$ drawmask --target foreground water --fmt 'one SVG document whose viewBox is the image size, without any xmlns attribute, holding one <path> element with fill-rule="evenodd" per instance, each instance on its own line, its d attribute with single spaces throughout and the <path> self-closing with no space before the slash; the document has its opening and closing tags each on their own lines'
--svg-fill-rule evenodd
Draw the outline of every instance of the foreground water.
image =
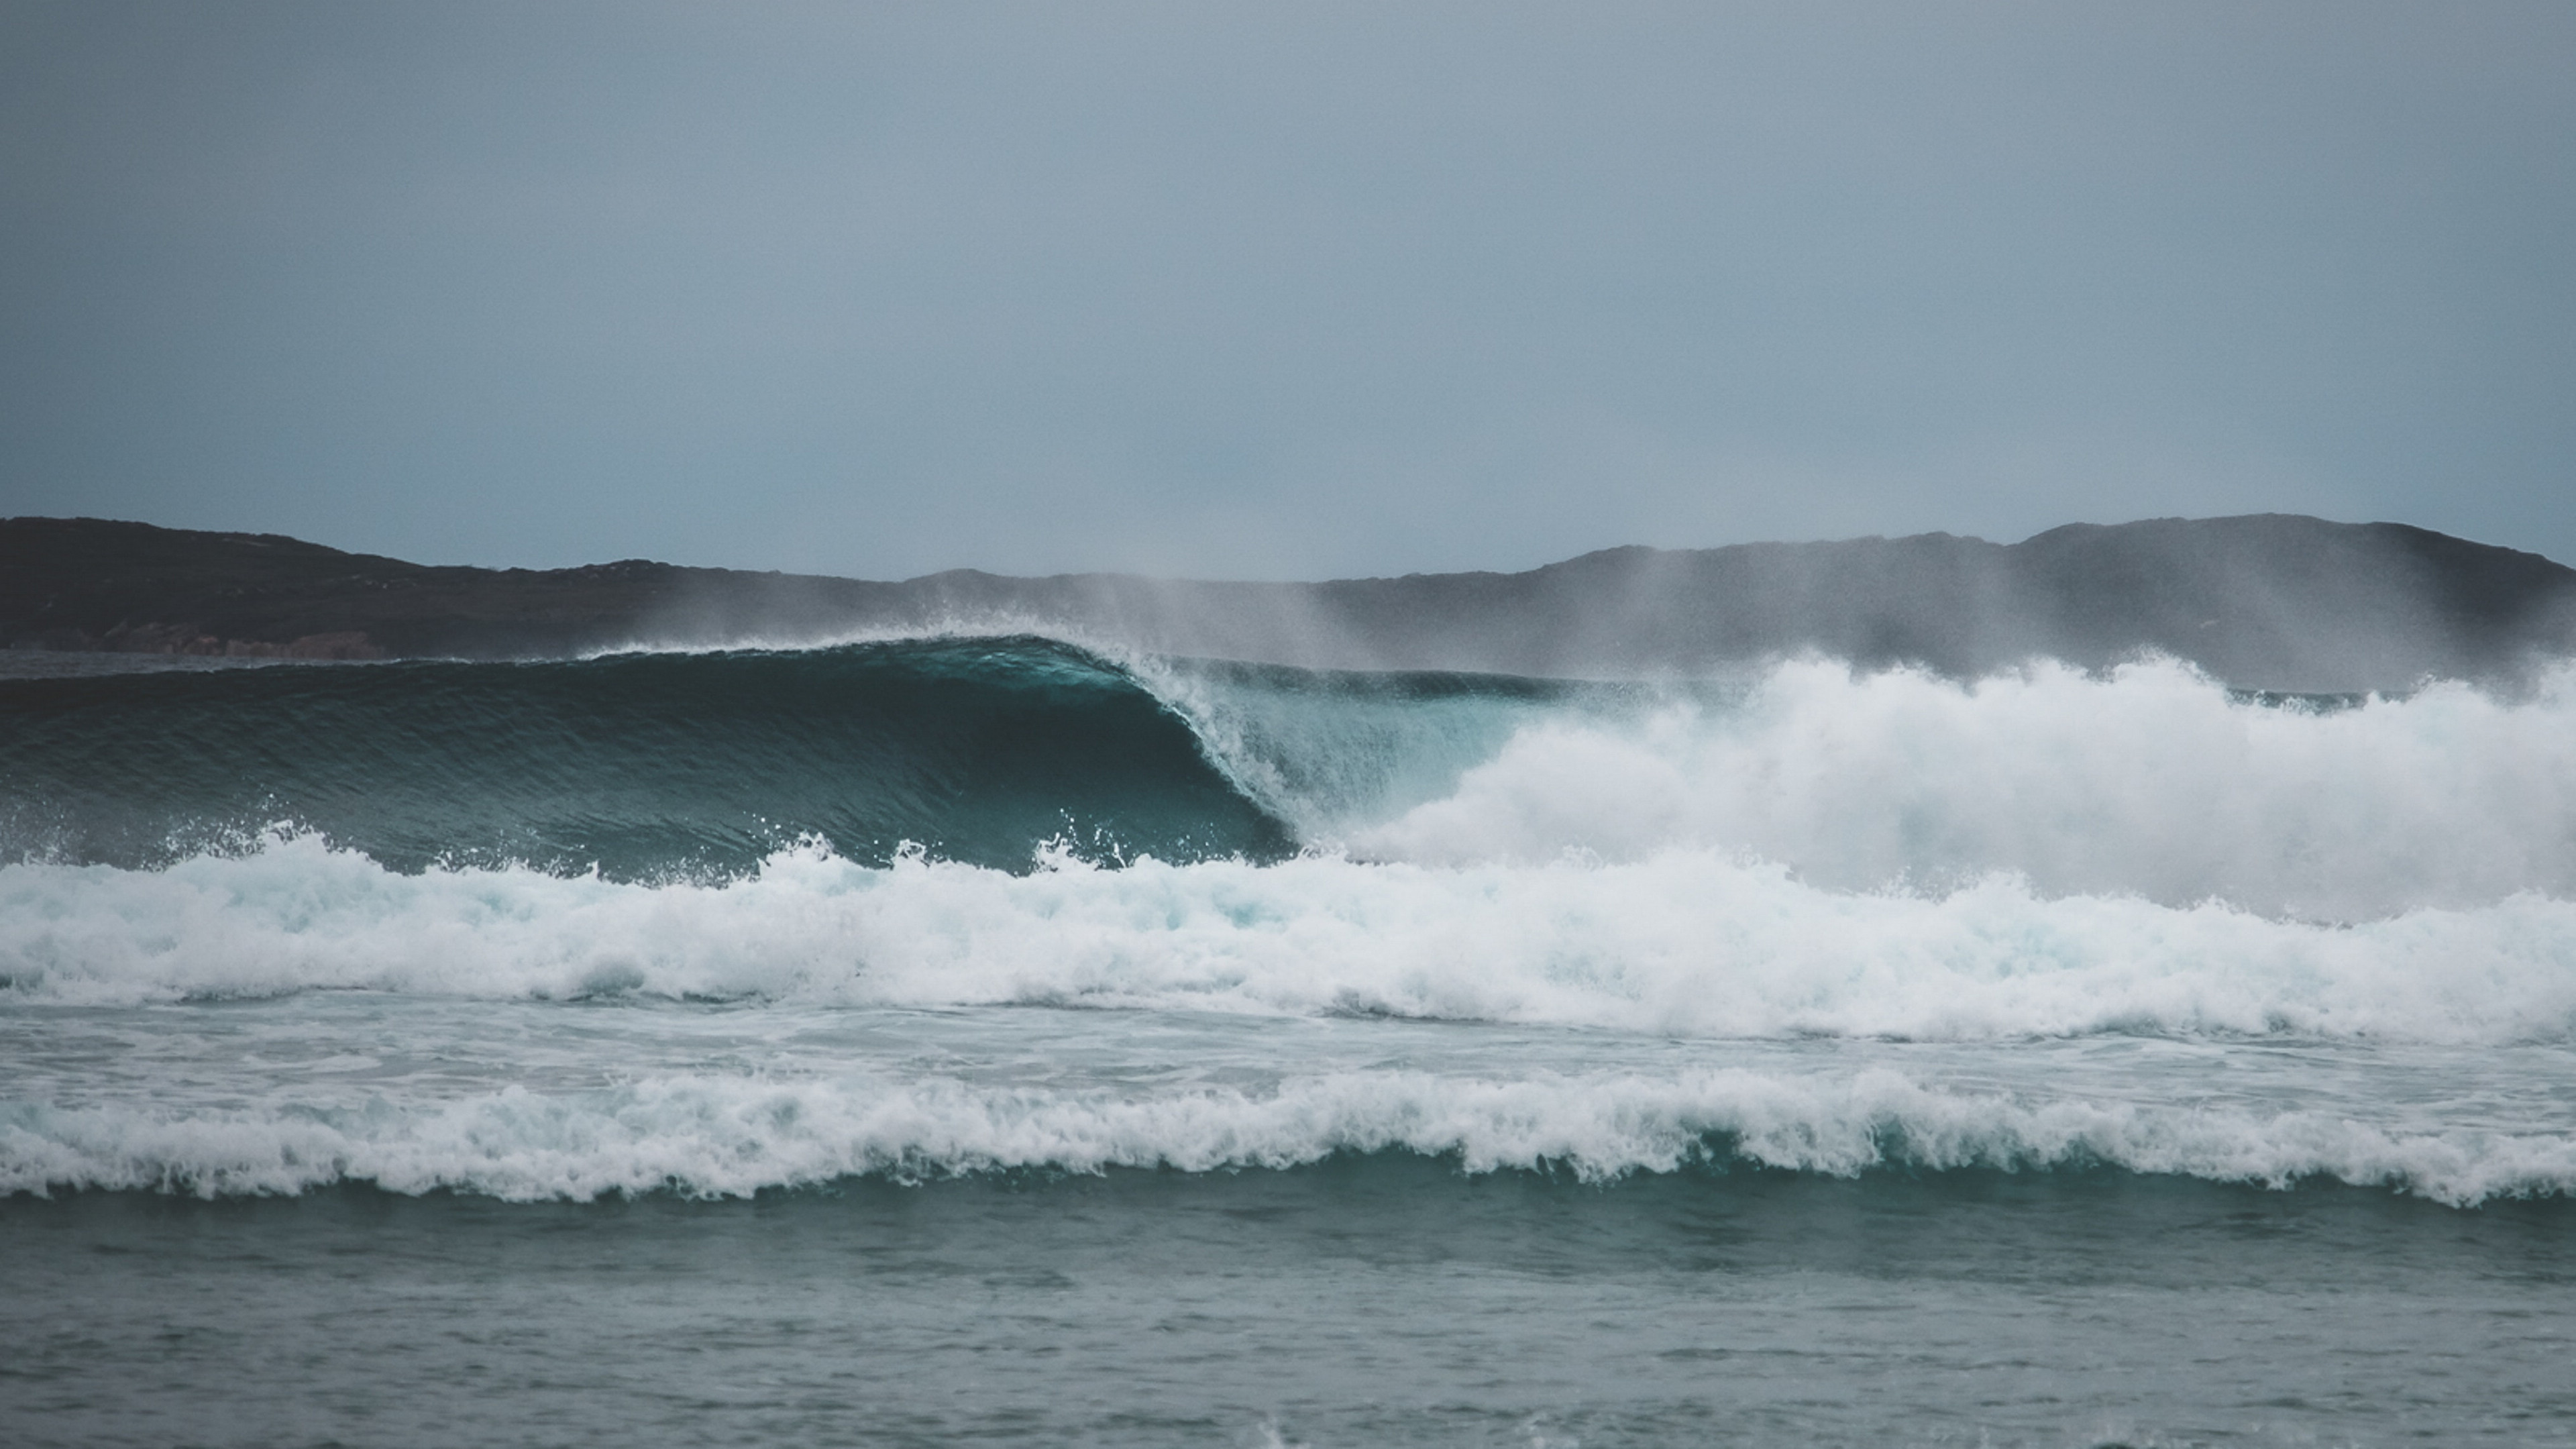
<svg viewBox="0 0 2576 1449">
<path fill-rule="evenodd" d="M 15 1112 L 0 1136 L 22 1163 L 39 1137 L 61 1152 L 50 1170 L 180 1189 L 13 1199 L 0 1206 L 1 1402 L 29 1443 L 1263 1443 L 2553 1443 L 2576 1437 L 2576 1205 L 2562 1195 L 2576 1076 L 2561 1046 L 2486 1049 L 2101 1036 L 2012 1044 L 1686 1040 L 1560 1027 L 1037 1007 L 923 1009 L 458 1000 L 330 991 L 269 1000 L 21 1009 L 0 1052 L 44 1115 Z M 2542 1185 L 2468 1210 L 2335 1177 L 2393 1174 L 2450 1197 Z M 664 1182 L 745 1192 L 730 1201 L 648 1189 Z"/>
<path fill-rule="evenodd" d="M 2576 1263 L 2563 1204 L 2497 1204 L 2472 1215 L 2353 1188 L 2264 1189 L 2096 1173 L 1837 1179 L 1788 1174 L 1648 1178 L 1594 1190 L 1515 1173 L 1470 1178 L 1439 1162 L 1378 1156 L 1288 1171 L 1200 1176 L 1167 1171 L 905 1187 L 874 1181 L 731 1202 L 526 1203 L 345 1188 L 289 1199 L 108 1198 L 0 1205 L 8 1240 L 5 1400 L 15 1443 L 283 1444 L 1052 1443 L 1141 1444 L 2548 1444 L 2568 1441 Z"/>
<path fill-rule="evenodd" d="M 417 665 L 0 680 L 0 1422 L 10 1443 L 2211 1444 L 2570 1443 L 2576 1421 L 2576 696 L 2550 678 L 2512 698 L 2441 685 L 2400 700 L 2249 698 L 2165 664 L 2095 678 L 2046 668 L 1972 685 L 1802 663 L 1739 679 L 1654 686 L 1243 670 L 1003 638 L 522 666 Z"/>
</svg>

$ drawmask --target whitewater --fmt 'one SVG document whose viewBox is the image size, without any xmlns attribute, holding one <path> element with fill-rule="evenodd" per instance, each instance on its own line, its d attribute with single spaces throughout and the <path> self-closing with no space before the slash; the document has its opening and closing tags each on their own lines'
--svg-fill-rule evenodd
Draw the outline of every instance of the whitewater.
<svg viewBox="0 0 2576 1449">
<path fill-rule="evenodd" d="M 2252 694 L 2160 657 L 2089 672 L 2041 660 L 1974 680 L 1797 657 L 1717 677 L 1609 681 L 1314 671 L 1139 654 L 1093 640 L 964 632 L 803 648 L 135 672 L 113 660 L 0 682 L 0 1290 L 65 1307 L 0 1339 L 0 1407 L 36 1442 L 942 1442 L 986 1436 L 1105 1443 L 2563 1443 L 2575 1438 L 2576 1212 L 2576 665 L 2489 686 L 2431 679 L 2400 695 Z M 468 1383 L 574 1392 L 584 1412 L 541 1422 L 478 1403 Z M 274 1361 L 353 1341 L 379 1356 L 366 1392 Z"/>
</svg>

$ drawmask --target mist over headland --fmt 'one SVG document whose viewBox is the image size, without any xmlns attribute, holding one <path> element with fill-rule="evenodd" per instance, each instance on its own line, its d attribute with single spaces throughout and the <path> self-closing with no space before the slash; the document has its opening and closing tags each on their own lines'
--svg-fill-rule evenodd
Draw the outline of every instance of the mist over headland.
<svg viewBox="0 0 2576 1449">
<path fill-rule="evenodd" d="M 1176 580 L 1107 573 L 1021 578 L 960 569 L 894 583 L 687 567 L 636 560 L 549 571 L 422 566 L 276 536 L 193 532 L 104 520 L 14 519 L 0 526 L 0 643 L 10 648 L 306 658 L 551 657 L 648 647 L 792 646 L 868 636 L 1023 629 L 1147 652 L 1315 668 L 1433 670 L 1602 678 L 1701 673 L 1802 654 L 1971 677 L 2045 658 L 2092 669 L 2151 654 L 2178 658 L 2235 687 L 2312 693 L 2406 689 L 2428 678 L 2506 679 L 2576 646 L 2576 571 L 2537 555 L 2391 523 L 2343 524 L 2290 514 L 2063 526 L 2010 545 L 1947 534 L 1680 550 L 1612 548 L 1521 573 L 1476 572 L 1295 583 Z"/>
</svg>

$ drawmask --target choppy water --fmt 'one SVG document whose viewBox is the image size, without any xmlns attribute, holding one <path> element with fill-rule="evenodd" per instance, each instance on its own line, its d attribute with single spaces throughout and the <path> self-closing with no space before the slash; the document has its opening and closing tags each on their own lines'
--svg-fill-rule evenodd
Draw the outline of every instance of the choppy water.
<svg viewBox="0 0 2576 1449">
<path fill-rule="evenodd" d="M 2576 1431 L 2576 675 L 2507 699 L 2438 683 L 2399 699 L 2257 699 L 2162 663 L 2095 677 L 2045 666 L 1972 684 L 1799 661 L 1730 680 L 1614 685 L 1433 675 L 1329 675 L 1105 654 L 1029 637 L 506 665 L 434 663 L 0 679 L 0 1422 L 25 1443 L 1065 1442 L 1175 1444 L 2566 1443 Z"/>
</svg>

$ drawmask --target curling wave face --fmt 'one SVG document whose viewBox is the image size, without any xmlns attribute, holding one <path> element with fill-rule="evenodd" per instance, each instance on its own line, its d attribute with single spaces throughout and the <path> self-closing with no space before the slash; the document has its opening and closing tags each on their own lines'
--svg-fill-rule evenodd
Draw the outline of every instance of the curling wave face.
<svg viewBox="0 0 2576 1449">
<path fill-rule="evenodd" d="M 2519 700 L 2437 683 L 2406 697 L 2260 698 L 2227 691 L 2182 664 L 2146 661 L 2100 676 L 2047 664 L 1976 682 L 1795 661 L 1733 680 L 1611 685 L 1459 675 L 1351 675 L 1149 658 L 1116 661 L 1068 644 L 1021 637 L 897 641 L 814 651 L 630 656 L 532 665 L 426 664 L 0 682 L 0 849 L 18 861 L 151 868 L 305 831 L 405 872 L 437 865 L 512 866 L 630 880 L 739 880 L 782 848 L 814 840 L 851 862 L 884 867 L 902 853 L 1021 872 L 1046 859 L 1274 862 L 1300 850 L 1435 867 L 1641 861 L 1676 850 L 1767 862 L 1832 891 L 1943 891 L 2006 873 L 2045 895 L 2135 895 L 2174 906 L 2214 899 L 2272 916 L 2346 921 L 2576 892 L 2576 669 L 2547 673 Z"/>
<path fill-rule="evenodd" d="M 866 1174 L 1290 1167 L 1357 1152 L 1442 1155 L 1473 1171 L 2110 1169 L 2280 1183 L 2321 1175 L 2465 1203 L 2576 1186 L 2576 948 L 2576 683 L 2562 670 L 2515 699 L 2439 684 L 2400 698 L 2269 699 L 2233 694 L 2182 666 L 2148 661 L 2101 676 L 2044 665 L 1971 683 L 1798 660 L 1730 680 L 1610 685 L 1450 675 L 1344 675 L 1107 654 L 1013 637 L 899 641 L 801 653 L 635 656 L 541 665 L 417 664 L 0 682 L 0 784 L 11 863 L 0 865 L 1 1192 L 82 1186 L 291 1193 L 338 1180 L 538 1198 L 660 1189 L 730 1194 Z"/>
<path fill-rule="evenodd" d="M 524 864 L 561 873 L 596 869 L 620 879 L 740 876 L 784 843 L 812 835 L 853 859 L 882 864 L 908 841 L 955 860 L 1025 869 L 1042 842 L 1101 855 L 1276 857 L 1290 847 L 1285 831 L 1212 769 L 1186 724 L 1119 668 L 1069 645 L 1022 637 L 892 642 L 809 652 L 643 655 L 521 664 L 444 662 L 0 682 L 0 712 L 11 746 L 0 771 L 8 846 L 19 856 L 145 867 L 256 841 L 271 824 L 288 823 L 407 871 L 437 863 Z"/>
</svg>

